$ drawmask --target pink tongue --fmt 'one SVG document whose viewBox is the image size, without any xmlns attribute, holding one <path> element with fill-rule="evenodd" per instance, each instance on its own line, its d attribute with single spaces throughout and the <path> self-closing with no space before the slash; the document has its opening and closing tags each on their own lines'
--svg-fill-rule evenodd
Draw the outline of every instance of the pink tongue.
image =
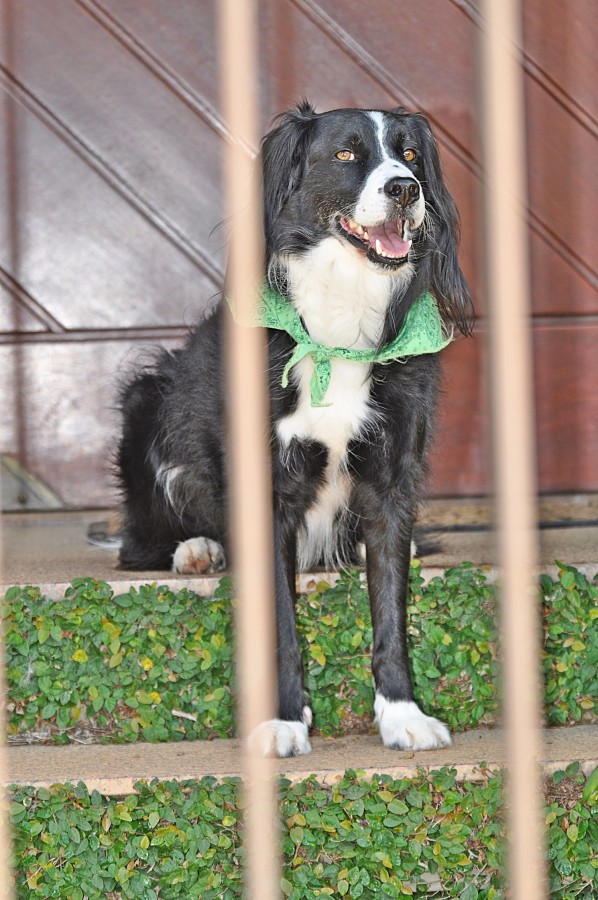
<svg viewBox="0 0 598 900">
<path fill-rule="evenodd" d="M 397 227 L 400 223 L 389 221 L 380 226 L 368 227 L 369 244 L 375 249 L 377 239 L 380 243 L 382 251 L 389 255 L 399 258 L 407 255 L 411 246 L 411 242 L 403 240 L 398 232 Z"/>
</svg>

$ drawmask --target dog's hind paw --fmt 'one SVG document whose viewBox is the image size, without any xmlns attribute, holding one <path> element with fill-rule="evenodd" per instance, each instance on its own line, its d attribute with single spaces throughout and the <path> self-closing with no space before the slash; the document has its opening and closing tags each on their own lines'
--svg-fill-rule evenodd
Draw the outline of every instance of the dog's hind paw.
<svg viewBox="0 0 598 900">
<path fill-rule="evenodd" d="M 311 753 L 311 747 L 308 736 L 308 729 L 312 721 L 312 713 L 308 706 L 303 709 L 303 721 L 291 721 L 276 719 L 263 722 L 254 729 L 248 739 L 250 749 L 258 752 L 265 756 L 282 758 Z"/>
<path fill-rule="evenodd" d="M 205 574 L 222 571 L 226 566 L 226 559 L 223 547 L 218 543 L 208 538 L 196 537 L 179 543 L 173 556 L 172 569 L 173 573 L 188 574 Z"/>
<path fill-rule="evenodd" d="M 424 750 L 441 748 L 450 746 L 451 742 L 450 734 L 445 724 L 436 718 L 425 715 L 414 701 L 390 701 L 377 693 L 374 706 L 376 719 L 384 745 L 392 749 L 411 750 Z"/>
</svg>

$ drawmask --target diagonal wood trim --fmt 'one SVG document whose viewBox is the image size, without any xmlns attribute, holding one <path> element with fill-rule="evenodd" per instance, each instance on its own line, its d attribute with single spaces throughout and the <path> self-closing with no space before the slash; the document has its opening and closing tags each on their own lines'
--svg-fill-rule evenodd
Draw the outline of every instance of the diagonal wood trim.
<svg viewBox="0 0 598 900">
<path fill-rule="evenodd" d="M 593 137 L 598 140 L 598 120 L 587 110 L 546 72 L 524 53 L 524 68 L 527 74 L 547 93 L 573 118 Z"/>
<path fill-rule="evenodd" d="M 106 341 L 139 341 L 184 340 L 191 330 L 189 325 L 158 325 L 133 328 L 87 329 L 67 330 L 63 331 L 27 332 L 18 335 L 18 345 L 33 344 L 87 342 Z M 536 316 L 532 318 L 534 333 L 541 329 L 545 331 L 553 329 L 563 333 L 563 329 L 584 327 L 591 328 L 598 326 L 598 315 L 584 315 L 574 316 L 566 314 Z M 481 315 L 476 320 L 476 334 L 485 335 L 488 329 L 488 319 Z M 0 332 L 0 346 L 17 343 L 14 333 Z"/>
<path fill-rule="evenodd" d="M 547 71 L 532 59 L 528 52 L 523 47 L 523 60 L 525 72 L 537 82 L 546 92 L 550 94 L 557 103 L 594 137 L 598 140 L 598 120 L 575 98 L 557 82 L 552 77 Z M 482 17 L 479 11 L 470 0 L 451 0 L 452 4 L 463 13 L 479 28 L 482 21 Z"/>
<path fill-rule="evenodd" d="M 122 197 L 144 218 L 172 244 L 201 270 L 204 275 L 216 285 L 222 284 L 223 273 L 204 250 L 195 244 L 166 216 L 138 192 L 129 182 L 125 176 L 106 161 L 98 152 L 42 102 L 21 82 L 14 77 L 4 66 L 0 64 L 0 84 L 12 98 L 34 115 L 75 153 L 118 194 Z"/>
<path fill-rule="evenodd" d="M 393 92 L 404 99 L 414 109 L 424 110 L 424 106 L 410 91 L 395 78 L 360 44 L 313 0 L 290 0 L 294 5 L 322 31 L 327 37 L 350 57 L 354 63 L 367 72 L 385 91 L 390 87 Z M 481 174 L 480 164 L 468 148 L 454 137 L 441 121 L 426 110 L 426 114 L 433 125 L 436 133 L 448 149 L 468 168 L 479 178 Z"/>
<path fill-rule="evenodd" d="M 553 250 L 558 254 L 562 262 L 574 270 L 591 287 L 598 290 L 598 272 L 588 265 L 586 261 L 582 259 L 570 245 L 564 245 L 563 239 L 541 220 L 535 212 L 528 207 L 529 223 L 530 228 Z M 563 254 L 563 246 L 567 246 L 567 255 Z"/>
<path fill-rule="evenodd" d="M 36 300 L 32 297 L 12 275 L 0 265 L 0 284 L 10 293 L 17 303 L 21 304 L 27 311 L 47 328 L 51 332 L 62 336 L 64 333 L 64 326 L 54 317 Z"/>
<path fill-rule="evenodd" d="M 232 134 L 215 108 L 201 96 L 183 79 L 131 32 L 112 14 L 106 10 L 98 0 L 72 0 L 79 6 L 140 62 L 145 67 L 197 115 L 208 127 L 229 143 L 233 140 Z M 245 149 L 253 155 L 257 152 L 257 148 L 244 145 Z"/>
<path fill-rule="evenodd" d="M 88 342 L 100 341 L 114 341 L 147 340 L 153 343 L 162 340 L 183 339 L 189 334 L 190 328 L 182 325 L 176 326 L 159 325 L 155 327 L 112 329 L 81 329 L 57 332 L 53 331 L 20 333 L 17 340 L 14 333 L 0 332 L 0 345 L 17 343 L 21 345 L 28 344 Z"/>
</svg>

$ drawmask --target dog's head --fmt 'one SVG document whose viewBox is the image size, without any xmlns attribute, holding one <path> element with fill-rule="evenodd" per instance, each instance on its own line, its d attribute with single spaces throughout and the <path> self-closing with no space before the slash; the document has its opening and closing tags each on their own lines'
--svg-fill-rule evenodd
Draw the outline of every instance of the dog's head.
<svg viewBox="0 0 598 900">
<path fill-rule="evenodd" d="M 331 235 L 347 247 L 347 252 L 359 255 L 365 265 L 384 275 L 401 273 L 435 295 L 441 311 L 465 333 L 471 331 L 472 307 L 467 287 L 457 261 L 458 219 L 456 208 L 443 180 L 437 146 L 425 117 L 398 109 L 387 111 L 341 109 L 319 114 L 305 101 L 296 108 L 282 115 L 262 143 L 265 232 L 268 261 L 286 254 L 302 253 Z"/>
</svg>

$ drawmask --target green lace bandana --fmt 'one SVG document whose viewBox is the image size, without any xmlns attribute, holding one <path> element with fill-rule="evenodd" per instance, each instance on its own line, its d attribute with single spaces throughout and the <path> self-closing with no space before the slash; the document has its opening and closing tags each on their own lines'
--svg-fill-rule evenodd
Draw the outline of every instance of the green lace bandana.
<svg viewBox="0 0 598 900">
<path fill-rule="evenodd" d="M 338 358 L 369 364 L 381 364 L 393 361 L 405 361 L 410 357 L 438 352 L 449 344 L 453 336 L 445 331 L 434 297 L 428 291 L 418 297 L 407 314 L 403 326 L 397 336 L 382 348 L 360 349 L 327 346 L 313 341 L 307 332 L 296 310 L 287 298 L 265 284 L 252 326 L 269 328 L 286 331 L 296 342 L 295 350 L 284 368 L 281 383 L 284 388 L 288 386 L 290 370 L 306 356 L 311 356 L 315 367 L 310 381 L 311 407 L 330 406 L 323 401 L 330 383 L 332 370 L 331 359 Z M 227 298 L 231 311 L 235 317 L 234 304 Z"/>
</svg>

